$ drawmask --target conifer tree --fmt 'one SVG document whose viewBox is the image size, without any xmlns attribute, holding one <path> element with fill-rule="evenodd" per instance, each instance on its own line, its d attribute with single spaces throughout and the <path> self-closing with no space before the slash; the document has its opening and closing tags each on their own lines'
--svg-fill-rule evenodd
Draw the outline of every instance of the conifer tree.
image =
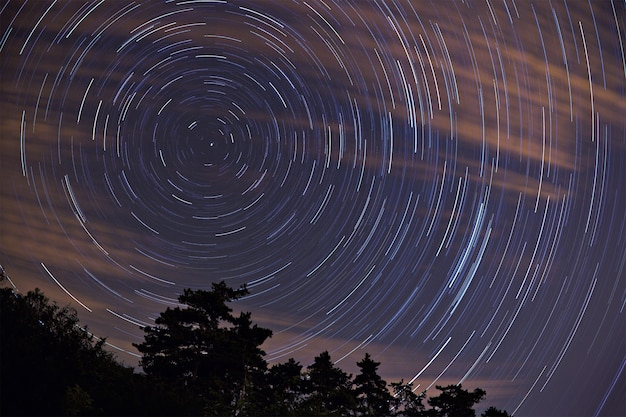
<svg viewBox="0 0 626 417">
<path fill-rule="evenodd" d="M 140 364 L 148 375 L 179 386 L 201 398 L 205 403 L 205 414 L 216 415 L 246 414 L 245 410 L 250 408 L 249 394 L 258 383 L 267 365 L 260 345 L 272 334 L 271 330 L 252 324 L 249 313 L 242 313 L 236 318 L 227 304 L 249 293 L 245 286 L 235 290 L 221 282 L 213 285 L 211 291 L 186 289 L 178 300 L 187 308 L 167 308 L 155 321 L 156 326 L 144 328 L 145 342 L 135 345 L 143 355 Z"/>
<path fill-rule="evenodd" d="M 388 389 L 386 381 L 381 378 L 377 373 L 380 362 L 375 362 L 367 352 L 365 356 L 361 361 L 357 362 L 357 366 L 360 368 L 360 372 L 354 379 L 354 389 L 357 400 L 357 406 L 358 414 L 364 416 L 381 416 L 389 413 L 393 398 Z"/>
<path fill-rule="evenodd" d="M 319 356 L 315 357 L 313 364 L 307 367 L 307 372 L 305 376 L 304 389 L 306 397 L 303 406 L 303 411 L 305 415 L 328 416 L 343 416 L 347 415 L 355 408 L 356 400 L 351 389 L 351 376 L 339 368 L 334 365 L 328 352 L 324 351 Z"/>
<path fill-rule="evenodd" d="M 471 392 L 463 389 L 461 384 L 458 385 L 438 386 L 435 387 L 442 392 L 439 395 L 429 398 L 428 402 L 433 408 L 434 412 L 428 415 L 440 417 L 473 417 L 476 415 L 473 406 L 481 401 L 485 397 L 486 393 L 483 389 L 477 388 Z"/>
</svg>

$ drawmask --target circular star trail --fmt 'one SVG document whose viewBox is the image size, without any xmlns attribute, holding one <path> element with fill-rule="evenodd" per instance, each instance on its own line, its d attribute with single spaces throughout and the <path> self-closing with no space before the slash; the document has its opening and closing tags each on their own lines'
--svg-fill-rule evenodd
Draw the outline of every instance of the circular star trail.
<svg viewBox="0 0 626 417">
<path fill-rule="evenodd" d="M 380 361 L 387 381 L 410 380 L 418 390 L 458 382 L 487 389 L 489 403 L 519 415 L 624 413 L 624 308 L 626 253 L 626 170 L 626 104 L 625 11 L 623 2 L 512 2 L 295 1 L 285 2 L 170 1 L 102 2 L 7 2 L 1 7 L 2 123 L 2 264 L 19 290 L 39 286 L 59 302 L 75 304 L 85 322 L 127 361 L 136 360 L 131 343 L 141 341 L 141 326 L 148 325 L 187 288 L 205 288 L 222 279 L 233 288 L 246 283 L 251 295 L 237 304 L 275 333 L 266 349 L 270 362 L 295 357 L 306 363 L 324 349 L 347 369 L 367 351 Z"/>
</svg>

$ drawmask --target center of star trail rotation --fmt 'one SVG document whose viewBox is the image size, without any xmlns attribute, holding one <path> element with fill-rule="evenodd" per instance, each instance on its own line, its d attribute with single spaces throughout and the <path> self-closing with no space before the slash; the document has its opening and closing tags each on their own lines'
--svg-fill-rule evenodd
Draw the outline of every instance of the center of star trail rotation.
<svg viewBox="0 0 626 417">
<path fill-rule="evenodd" d="M 38 285 L 61 303 L 77 304 L 83 320 L 123 358 L 133 364 L 142 330 L 186 288 L 207 288 L 221 279 L 233 287 L 246 283 L 251 294 L 237 304 L 276 332 L 266 349 L 269 360 L 278 361 L 294 356 L 306 363 L 325 348 L 343 365 L 370 351 L 391 379 L 405 378 L 421 389 L 448 383 L 477 384 L 491 394 L 489 402 L 521 415 L 610 413 L 624 386 L 624 310 L 625 227 L 626 72 L 624 2 L 423 2 L 353 1 L 229 2 L 225 1 L 51 2 L 7 2 L 1 7 L 2 101 L 2 264 L 21 291 Z"/>
</svg>

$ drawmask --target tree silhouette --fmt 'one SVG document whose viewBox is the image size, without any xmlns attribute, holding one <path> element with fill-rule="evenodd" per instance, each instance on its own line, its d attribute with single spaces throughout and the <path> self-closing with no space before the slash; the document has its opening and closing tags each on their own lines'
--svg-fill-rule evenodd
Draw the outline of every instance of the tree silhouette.
<svg viewBox="0 0 626 417">
<path fill-rule="evenodd" d="M 473 406 L 485 397 L 485 391 L 479 389 L 469 392 L 460 385 L 436 386 L 442 393 L 428 399 L 429 410 L 422 404 L 427 392 L 415 394 L 411 385 L 402 381 L 390 384 L 393 394 L 388 391 L 386 382 L 378 375 L 379 364 L 368 353 L 357 365 L 360 371 L 354 379 L 334 364 L 328 352 L 322 352 L 304 372 L 301 364 L 292 359 L 268 368 L 260 347 L 272 333 L 252 322 L 250 313 L 233 314 L 227 303 L 247 294 L 246 288 L 232 289 L 221 283 L 213 284 L 212 291 L 186 289 L 179 298 L 181 306 L 167 309 L 155 320 L 155 326 L 145 328 L 145 342 L 135 345 L 143 355 L 141 362 L 146 374 L 139 374 L 116 361 L 115 357 L 104 349 L 105 341 L 94 337 L 79 325 L 77 312 L 68 306 L 62 308 L 51 302 L 37 289 L 24 295 L 0 286 L 0 364 L 0 415 L 199 415 L 264 416 L 312 416 L 475 417 Z M 490 407 L 482 413 L 481 417 L 509 417 L 507 412 Z M 0 266 L 0 282 L 4 284 L 4 272 Z"/>
<path fill-rule="evenodd" d="M 167 308 L 155 321 L 156 326 L 144 328 L 145 342 L 135 345 L 143 355 L 140 363 L 147 375 L 184 388 L 205 401 L 205 413 L 214 415 L 240 414 L 249 407 L 248 394 L 252 387 L 257 384 L 266 368 L 264 353 L 259 346 L 272 334 L 270 330 L 252 324 L 249 313 L 242 313 L 236 318 L 227 304 L 249 293 L 245 287 L 235 290 L 222 282 L 212 285 L 212 291 L 186 289 L 178 300 L 187 308 Z"/>
<path fill-rule="evenodd" d="M 23 295 L 10 288 L 4 287 L 0 289 L 0 328 L 2 332 L 0 339 L 0 415 L 32 415 L 133 414 L 138 413 L 133 387 L 140 377 L 135 375 L 132 369 L 119 364 L 111 353 L 104 350 L 105 340 L 97 340 L 84 328 L 80 327 L 77 312 L 69 307 L 61 307 L 52 303 L 38 288 Z M 5 284 L 4 271 L 0 268 L 0 283 Z M 148 412 L 155 411 L 147 407 Z"/>
<path fill-rule="evenodd" d="M 471 392 L 463 389 L 461 384 L 458 385 L 438 386 L 435 387 L 442 392 L 439 395 L 428 399 L 428 403 L 434 408 L 429 410 L 429 416 L 446 417 L 474 417 L 476 414 L 473 406 L 481 401 L 487 393 L 483 390 L 478 388 Z"/>
<path fill-rule="evenodd" d="M 356 401 L 351 390 L 351 375 L 349 375 L 332 363 L 331 358 L 328 352 L 324 351 L 318 356 L 314 358 L 314 362 L 307 367 L 307 371 L 305 375 L 304 388 L 305 398 L 302 409 L 303 415 L 330 416 L 345 416 L 355 408 Z"/>
<path fill-rule="evenodd" d="M 506 411 L 498 409 L 492 406 L 491 406 L 485 410 L 481 415 L 481 417 L 510 417 L 510 415 Z"/>
<path fill-rule="evenodd" d="M 412 383 L 404 383 L 402 379 L 401 381 L 389 384 L 392 386 L 394 400 L 392 402 L 392 407 L 395 411 L 395 415 L 401 417 L 414 417 L 423 416 L 425 411 L 425 407 L 423 403 L 426 394 L 425 390 L 418 395 L 413 392 Z"/>
<path fill-rule="evenodd" d="M 354 379 L 354 391 L 357 398 L 357 408 L 359 415 L 366 416 L 379 416 L 388 414 L 390 409 L 393 398 L 388 389 L 387 384 L 377 373 L 380 362 L 375 362 L 367 352 L 365 356 L 361 361 L 357 362 L 357 366 L 360 368 L 360 372 Z"/>
<path fill-rule="evenodd" d="M 299 415 L 302 404 L 304 391 L 302 369 L 302 365 L 291 358 L 287 362 L 277 364 L 269 368 L 265 377 L 264 383 L 257 391 L 256 397 L 258 402 L 257 416 L 295 416 Z"/>
</svg>

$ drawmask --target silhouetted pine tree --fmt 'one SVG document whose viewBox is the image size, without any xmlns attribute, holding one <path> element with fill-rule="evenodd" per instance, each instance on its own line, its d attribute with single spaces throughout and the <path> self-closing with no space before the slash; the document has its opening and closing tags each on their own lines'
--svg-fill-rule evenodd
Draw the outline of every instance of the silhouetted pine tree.
<svg viewBox="0 0 626 417">
<path fill-rule="evenodd" d="M 375 362 L 367 352 L 365 356 L 361 361 L 357 362 L 357 366 L 360 368 L 360 372 L 354 379 L 354 390 L 357 400 L 357 411 L 359 416 L 379 416 L 388 415 L 392 405 L 393 397 L 388 390 L 386 381 L 381 378 L 377 373 L 380 362 Z"/>
</svg>

